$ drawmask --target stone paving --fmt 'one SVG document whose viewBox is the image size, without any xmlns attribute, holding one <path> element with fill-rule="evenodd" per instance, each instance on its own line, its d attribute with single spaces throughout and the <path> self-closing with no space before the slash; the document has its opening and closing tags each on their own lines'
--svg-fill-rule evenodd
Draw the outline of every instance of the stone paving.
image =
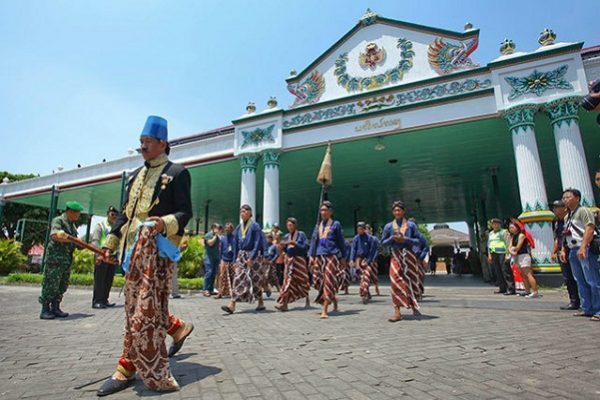
<svg viewBox="0 0 600 400">
<path fill-rule="evenodd" d="M 274 312 L 274 300 L 268 300 L 266 313 L 255 313 L 252 305 L 240 304 L 236 315 L 223 315 L 220 307 L 224 302 L 192 294 L 170 302 L 174 314 L 195 324 L 196 329 L 179 354 L 171 361 L 172 371 L 181 386 L 181 391 L 162 395 L 146 390 L 141 382 L 110 398 L 115 400 L 158 395 L 165 399 L 394 399 L 400 398 L 429 399 L 585 399 L 600 398 L 600 324 L 558 309 L 566 300 L 565 292 L 547 289 L 540 300 L 494 295 L 492 288 L 467 277 L 428 277 L 426 296 L 422 304 L 423 318 L 417 319 L 407 315 L 402 322 L 391 324 L 386 321 L 392 310 L 387 288 L 368 305 L 362 305 L 354 285 L 349 296 L 341 296 L 340 310 L 327 320 L 318 320 L 318 308 L 304 310 L 300 303 L 288 313 Z M 0 399 L 92 399 L 101 382 L 114 370 L 121 348 L 124 317 L 123 298 L 115 291 L 111 296 L 118 304 L 114 309 L 92 310 L 90 289 L 72 288 L 66 294 L 63 309 L 72 314 L 65 320 L 43 321 L 39 319 L 38 287 L 0 286 Z"/>
</svg>

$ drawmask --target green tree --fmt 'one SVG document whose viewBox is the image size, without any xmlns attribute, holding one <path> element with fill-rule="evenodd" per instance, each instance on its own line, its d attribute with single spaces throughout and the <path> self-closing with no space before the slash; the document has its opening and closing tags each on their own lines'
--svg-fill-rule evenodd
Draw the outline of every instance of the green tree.
<svg viewBox="0 0 600 400">
<path fill-rule="evenodd" d="M 16 226 L 18 220 L 24 218 L 36 220 L 47 221 L 48 217 L 48 208 L 39 207 L 23 204 L 9 202 L 4 205 L 2 216 L 0 220 L 0 230 L 5 233 L 10 238 L 14 238 Z M 7 177 L 11 183 L 12 182 L 34 178 L 40 175 L 28 174 L 15 174 L 5 171 L 0 171 L 0 181 Z"/>
<path fill-rule="evenodd" d="M 426 224 L 418 224 L 418 228 L 420 232 L 425 238 L 427 242 L 428 246 L 431 246 L 431 235 L 428 229 L 427 228 Z"/>
</svg>

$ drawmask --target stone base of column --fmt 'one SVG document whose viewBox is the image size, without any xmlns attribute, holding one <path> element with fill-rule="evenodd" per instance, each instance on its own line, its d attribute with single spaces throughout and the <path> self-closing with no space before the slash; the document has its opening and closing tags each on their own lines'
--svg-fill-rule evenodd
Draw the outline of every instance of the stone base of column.
<svg viewBox="0 0 600 400">
<path fill-rule="evenodd" d="M 535 246 L 532 250 L 532 263 L 533 270 L 537 273 L 561 273 L 560 266 L 558 263 L 551 260 L 551 253 L 553 248 L 554 240 L 552 229 L 552 222 L 555 216 L 550 210 L 541 210 L 539 211 L 527 211 L 522 213 L 519 218 L 525 225 L 527 230 L 531 233 L 534 238 Z"/>
</svg>

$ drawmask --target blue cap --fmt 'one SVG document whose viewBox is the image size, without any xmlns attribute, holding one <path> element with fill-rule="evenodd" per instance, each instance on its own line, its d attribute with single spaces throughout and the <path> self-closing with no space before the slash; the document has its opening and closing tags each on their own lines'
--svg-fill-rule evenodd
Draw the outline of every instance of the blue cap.
<svg viewBox="0 0 600 400">
<path fill-rule="evenodd" d="M 161 117 L 157 116 L 149 116 L 146 122 L 142 132 L 140 136 L 150 136 L 162 141 L 167 141 L 168 137 L 167 120 Z"/>
</svg>

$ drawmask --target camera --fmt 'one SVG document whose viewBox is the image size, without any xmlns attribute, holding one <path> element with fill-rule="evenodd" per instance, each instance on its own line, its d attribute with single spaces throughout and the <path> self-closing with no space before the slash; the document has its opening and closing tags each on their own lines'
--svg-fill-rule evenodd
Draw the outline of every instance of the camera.
<svg viewBox="0 0 600 400">
<path fill-rule="evenodd" d="M 581 106 L 588 111 L 594 110 L 600 103 L 600 98 L 594 98 L 589 94 L 584 96 L 581 102 Z M 600 92 L 600 78 L 591 84 L 590 89 L 590 93 L 596 93 Z"/>
</svg>

